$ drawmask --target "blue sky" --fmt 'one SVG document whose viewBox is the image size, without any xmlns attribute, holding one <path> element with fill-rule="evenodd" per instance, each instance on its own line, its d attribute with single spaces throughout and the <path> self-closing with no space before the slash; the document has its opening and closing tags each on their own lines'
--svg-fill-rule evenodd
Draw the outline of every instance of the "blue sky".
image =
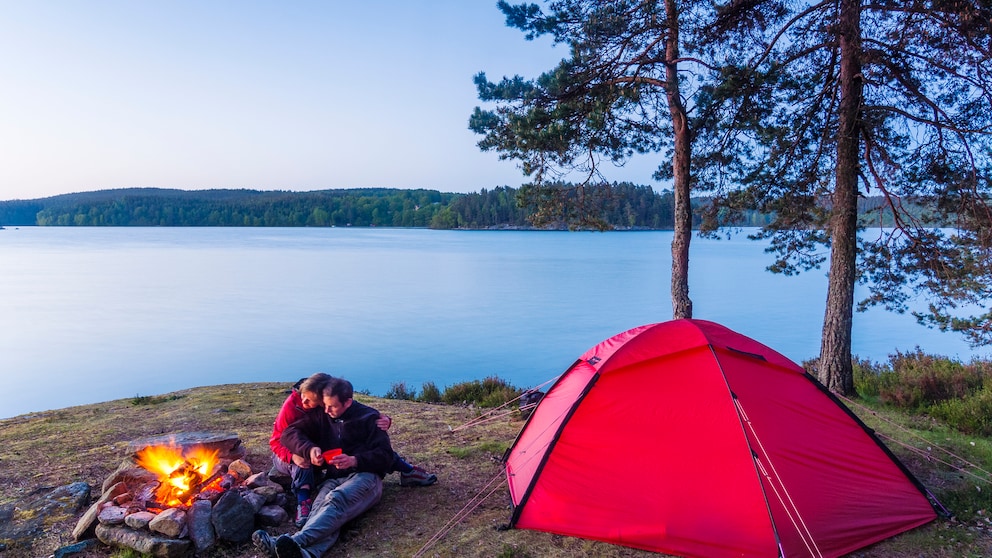
<svg viewBox="0 0 992 558">
<path fill-rule="evenodd" d="M 491 80 L 516 73 L 532 78 L 568 54 L 564 46 L 552 47 L 549 41 L 526 41 L 521 31 L 507 28 L 494 0 L 368 0 L 363 2 L 143 1 L 0 0 L 0 199 L 27 199 L 64 193 L 123 187 L 284 189 L 289 190 L 364 187 L 430 188 L 448 192 L 471 192 L 503 185 L 518 186 L 525 180 L 515 163 L 477 149 L 478 137 L 467 129 L 468 116 L 479 103 L 471 77 L 484 70 Z M 648 184 L 656 162 L 651 157 L 606 174 L 609 179 Z"/>
</svg>

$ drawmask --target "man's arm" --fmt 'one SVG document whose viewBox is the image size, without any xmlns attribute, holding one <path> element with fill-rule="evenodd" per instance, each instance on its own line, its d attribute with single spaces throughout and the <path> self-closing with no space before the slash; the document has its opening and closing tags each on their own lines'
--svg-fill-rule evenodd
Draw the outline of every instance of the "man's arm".
<svg viewBox="0 0 992 558">
<path fill-rule="evenodd" d="M 321 441 L 319 437 L 320 427 L 319 422 L 323 415 L 319 413 L 308 413 L 284 429 L 280 438 L 280 443 L 284 446 L 293 454 L 306 457 L 310 456 L 314 448 L 319 448 Z"/>
</svg>

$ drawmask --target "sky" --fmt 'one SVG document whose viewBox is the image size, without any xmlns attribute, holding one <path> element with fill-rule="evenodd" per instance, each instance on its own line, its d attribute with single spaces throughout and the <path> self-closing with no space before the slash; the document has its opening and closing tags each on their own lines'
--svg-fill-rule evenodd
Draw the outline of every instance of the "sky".
<svg viewBox="0 0 992 558">
<path fill-rule="evenodd" d="M 483 70 L 491 81 L 517 74 L 530 78 L 550 69 L 569 52 L 547 40 L 527 41 L 521 31 L 508 27 L 494 0 L 399 0 L 264 2 L 256 1 L 0 0 L 0 199 L 32 199 L 66 193 L 132 187 L 195 189 L 244 188 L 263 190 L 307 190 L 375 187 L 436 189 L 445 192 L 475 192 L 503 185 L 516 187 L 527 181 L 514 161 L 501 161 L 496 153 L 479 151 L 479 137 L 468 130 L 468 117 L 479 102 L 472 77 Z M 608 179 L 649 185 L 657 161 L 645 157 L 604 173 Z"/>
</svg>

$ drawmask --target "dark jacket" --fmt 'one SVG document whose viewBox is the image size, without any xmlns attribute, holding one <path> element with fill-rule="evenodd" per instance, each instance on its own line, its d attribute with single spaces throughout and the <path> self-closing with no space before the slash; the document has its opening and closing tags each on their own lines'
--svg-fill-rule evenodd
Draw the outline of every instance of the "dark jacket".
<svg viewBox="0 0 992 558">
<path fill-rule="evenodd" d="M 371 472 L 383 477 L 390 471 L 393 460 L 393 454 L 388 435 L 375 424 L 380 415 L 377 410 L 353 400 L 349 407 L 340 418 L 333 419 L 324 412 L 309 413 L 286 427 L 281 436 L 281 443 L 295 454 L 309 457 L 309 450 L 316 446 L 325 451 L 331 449 L 340 448 L 344 454 L 355 456 L 358 462 L 357 467 L 352 469 L 340 470 L 334 467 L 327 467 L 327 474 L 331 477 L 343 477 L 354 472 Z"/>
</svg>

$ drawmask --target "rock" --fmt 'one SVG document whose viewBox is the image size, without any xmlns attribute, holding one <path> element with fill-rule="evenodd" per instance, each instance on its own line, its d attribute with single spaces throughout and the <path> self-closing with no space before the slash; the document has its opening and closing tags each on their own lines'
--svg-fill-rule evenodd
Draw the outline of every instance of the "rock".
<svg viewBox="0 0 992 558">
<path fill-rule="evenodd" d="M 247 479 L 252 473 L 251 467 L 247 462 L 242 459 L 238 459 L 233 461 L 232 461 L 228 467 L 228 473 L 230 474 L 240 481 Z"/>
<path fill-rule="evenodd" d="M 265 505 L 256 515 L 256 520 L 263 526 L 279 526 L 290 519 L 286 509 L 276 505 Z"/>
<path fill-rule="evenodd" d="M 16 503 L 0 505 L 0 539 L 4 544 L 14 548 L 21 546 L 28 548 L 32 542 L 43 530 L 42 520 L 41 516 L 27 517 L 22 516 L 15 520 Z"/>
<path fill-rule="evenodd" d="M 122 506 L 133 500 L 133 496 L 129 493 L 125 493 L 118 496 L 113 499 L 113 502 L 115 505 Z"/>
<path fill-rule="evenodd" d="M 519 397 L 519 409 L 523 417 L 527 419 L 530 415 L 543 398 L 545 394 L 541 391 L 532 389 L 525 392 Z"/>
<path fill-rule="evenodd" d="M 178 508 L 168 508 L 157 515 L 150 521 L 148 525 L 150 531 L 159 533 L 171 537 L 179 537 L 185 526 L 186 512 Z"/>
<path fill-rule="evenodd" d="M 88 506 L 91 496 L 91 488 L 89 484 L 84 482 L 77 482 L 57 488 L 43 497 L 48 502 L 43 504 L 43 508 L 52 509 L 58 508 L 73 514 L 79 513 Z"/>
<path fill-rule="evenodd" d="M 187 518 L 188 532 L 189 537 L 192 542 L 194 547 L 199 554 L 203 554 L 214 547 L 216 543 L 216 536 L 214 528 L 211 522 L 212 508 L 211 502 L 206 500 L 197 500 L 191 507 Z"/>
<path fill-rule="evenodd" d="M 73 540 L 79 541 L 85 538 L 90 538 L 93 534 L 93 529 L 97 522 L 98 516 L 105 504 L 121 494 L 125 493 L 128 489 L 125 483 L 120 481 L 106 488 L 100 498 L 94 503 L 90 507 L 78 521 L 72 533 Z"/>
<path fill-rule="evenodd" d="M 147 528 L 151 520 L 155 518 L 156 514 L 146 511 L 142 511 L 130 514 L 125 517 L 125 523 L 126 525 L 135 529 L 142 529 Z"/>
<path fill-rule="evenodd" d="M 64 558 L 70 555 L 75 554 L 89 550 L 92 547 L 100 544 L 98 540 L 94 538 L 95 539 L 90 539 L 70 545 L 62 547 L 56 550 L 52 556 L 52 558 Z"/>
<path fill-rule="evenodd" d="M 256 513 L 266 504 L 266 500 L 265 496 L 254 491 L 248 491 L 243 494 L 243 498 L 251 504 Z"/>
<path fill-rule="evenodd" d="M 244 499 L 238 491 L 231 490 L 224 493 L 214 506 L 211 516 L 211 521 L 213 525 L 218 539 L 237 543 L 249 541 L 254 528 L 255 509 L 249 502 Z"/>
<path fill-rule="evenodd" d="M 101 524 L 112 525 L 119 525 L 124 523 L 124 520 L 128 509 L 117 506 L 111 506 L 107 506 L 100 510 L 98 514 L 98 519 Z"/>
<path fill-rule="evenodd" d="M 104 493 L 115 484 L 123 482 L 128 488 L 128 492 L 136 492 L 135 488 L 158 480 L 157 475 L 143 468 L 135 466 L 133 463 L 125 462 L 112 474 L 104 481 L 102 489 Z"/>
<path fill-rule="evenodd" d="M 268 485 L 259 487 L 253 489 L 252 492 L 261 495 L 264 499 L 266 503 L 271 504 L 275 502 L 278 495 L 282 493 L 282 489 L 276 485 Z"/>
<path fill-rule="evenodd" d="M 188 539 L 176 539 L 160 536 L 148 531 L 138 531 L 125 526 L 114 526 L 99 524 L 95 530 L 97 538 L 106 545 L 122 548 L 130 548 L 140 553 L 149 555 L 155 558 L 185 558 L 189 552 L 191 543 Z"/>
<path fill-rule="evenodd" d="M 256 473 L 246 478 L 245 482 L 245 486 L 249 488 L 256 488 L 275 484 L 278 485 L 269 479 L 266 473 Z"/>
<path fill-rule="evenodd" d="M 29 551 L 41 534 L 49 530 L 55 523 L 67 520 L 86 508 L 90 504 L 91 486 L 84 482 L 76 482 L 58 487 L 46 487 L 40 488 L 17 500 L 0 504 L 0 541 L 6 552 L 16 553 L 23 550 L 23 556 L 35 556 L 39 554 Z M 95 510 L 91 521 L 96 522 Z"/>
</svg>

